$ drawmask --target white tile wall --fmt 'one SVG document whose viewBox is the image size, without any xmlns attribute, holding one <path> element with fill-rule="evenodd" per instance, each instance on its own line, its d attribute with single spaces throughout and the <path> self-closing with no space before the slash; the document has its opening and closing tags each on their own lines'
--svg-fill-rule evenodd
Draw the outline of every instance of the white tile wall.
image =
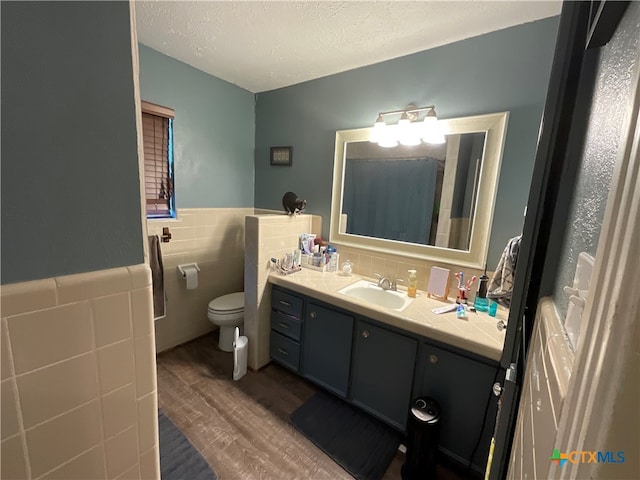
<svg viewBox="0 0 640 480">
<path fill-rule="evenodd" d="M 211 331 L 215 327 L 207 320 L 207 305 L 213 299 L 221 295 L 244 290 L 245 215 L 254 215 L 255 208 L 192 208 L 190 209 L 178 209 L 176 220 L 147 220 L 148 235 L 161 235 L 163 227 L 169 227 L 172 237 L 168 243 L 161 242 L 167 301 L 166 316 L 155 321 L 156 351 L 161 352 Z M 193 290 L 187 290 L 185 280 L 176 271 L 179 264 L 197 262 L 200 268 L 198 287 Z"/>
<path fill-rule="evenodd" d="M 147 265 L 134 266 L 2 286 L 0 327 L 2 355 L 1 409 L 2 433 L 0 477 L 4 479 L 89 479 L 118 477 L 159 479 L 155 356 L 151 312 L 151 278 Z"/>
<path fill-rule="evenodd" d="M 97 446 L 80 455 L 74 459 L 58 468 L 51 471 L 44 475 L 41 479 L 54 480 L 81 480 L 106 478 L 106 473 L 104 464 L 103 451 L 102 446 Z"/>
<path fill-rule="evenodd" d="M 248 366 L 253 369 L 258 369 L 269 363 L 270 300 L 270 288 L 268 288 L 268 278 L 270 271 L 269 262 L 272 257 L 278 258 L 298 247 L 300 233 L 315 233 L 313 229 L 319 228 L 321 217 L 306 214 L 294 216 L 281 215 L 267 215 L 247 216 L 245 227 L 246 238 L 245 249 L 245 334 L 248 338 Z"/>
<path fill-rule="evenodd" d="M 513 442 L 512 444 L 511 457 L 509 461 L 508 471 L 511 478 L 522 478 L 522 432 L 523 422 L 518 422 L 515 429 Z"/>
<path fill-rule="evenodd" d="M 551 465 L 549 458 L 553 452 L 560 417 L 573 363 L 573 356 L 551 298 L 543 298 L 538 305 L 537 317 L 525 373 L 525 382 L 519 408 L 516 430 L 508 474 L 508 478 L 515 480 L 526 478 L 531 479 L 546 479 Z"/>
<path fill-rule="evenodd" d="M 354 264 L 353 272 L 358 275 L 373 278 L 375 273 L 391 278 L 398 278 L 406 281 L 408 277 L 408 269 L 415 269 L 418 283 L 418 289 L 426 291 L 430 271 L 433 266 L 449 269 L 451 273 L 450 278 L 450 297 L 455 298 L 457 283 L 453 273 L 461 270 L 465 272 L 465 278 L 470 279 L 472 275 L 480 276 L 483 271 L 467 267 L 461 268 L 446 264 L 415 259 L 399 255 L 374 252 L 368 250 L 348 247 L 339 247 L 340 263 L 348 259 Z M 472 299 L 477 287 L 477 281 L 472 289 Z M 491 278 L 493 272 L 488 271 L 487 275 Z"/>
</svg>

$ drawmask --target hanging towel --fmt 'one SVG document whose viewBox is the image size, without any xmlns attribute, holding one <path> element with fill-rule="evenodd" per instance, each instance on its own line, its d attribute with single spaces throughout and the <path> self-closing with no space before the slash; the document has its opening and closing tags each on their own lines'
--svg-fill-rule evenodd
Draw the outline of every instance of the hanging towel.
<svg viewBox="0 0 640 480">
<path fill-rule="evenodd" d="M 521 239 L 521 235 L 509 240 L 502 254 L 497 267 L 491 280 L 488 287 L 487 297 L 494 300 L 505 307 L 509 307 L 513 290 L 513 284 L 518 255 Z"/>
<path fill-rule="evenodd" d="M 160 318 L 165 316 L 165 301 L 164 278 L 164 272 L 160 244 L 160 238 L 156 235 L 152 235 L 148 237 L 149 245 L 149 257 L 152 276 L 153 300 L 154 319 Z"/>
</svg>

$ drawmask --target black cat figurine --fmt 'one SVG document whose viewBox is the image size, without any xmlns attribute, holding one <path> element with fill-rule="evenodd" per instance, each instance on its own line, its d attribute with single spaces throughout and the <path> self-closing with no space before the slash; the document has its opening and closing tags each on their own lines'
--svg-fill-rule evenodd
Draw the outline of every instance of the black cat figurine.
<svg viewBox="0 0 640 480">
<path fill-rule="evenodd" d="M 303 212 L 306 207 L 307 202 L 303 199 L 299 198 L 294 192 L 288 192 L 284 194 L 282 199 L 282 203 L 285 210 L 289 215 L 295 215 Z"/>
</svg>

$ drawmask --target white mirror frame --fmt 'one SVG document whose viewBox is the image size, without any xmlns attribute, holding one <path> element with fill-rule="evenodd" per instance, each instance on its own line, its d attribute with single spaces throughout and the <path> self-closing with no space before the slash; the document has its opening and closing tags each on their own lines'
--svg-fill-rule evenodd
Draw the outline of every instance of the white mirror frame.
<svg viewBox="0 0 640 480">
<path fill-rule="evenodd" d="M 486 136 L 478 188 L 478 194 L 469 250 L 458 250 L 428 245 L 423 245 L 343 233 L 339 231 L 342 210 L 345 156 L 346 150 L 345 146 L 347 142 L 369 141 L 372 128 L 366 128 L 337 131 L 336 136 L 330 227 L 330 242 L 336 245 L 410 257 L 435 262 L 482 269 L 485 265 L 488 248 L 501 163 L 506 133 L 508 111 L 492 114 L 439 120 L 446 134 L 478 133 L 485 132 Z"/>
</svg>

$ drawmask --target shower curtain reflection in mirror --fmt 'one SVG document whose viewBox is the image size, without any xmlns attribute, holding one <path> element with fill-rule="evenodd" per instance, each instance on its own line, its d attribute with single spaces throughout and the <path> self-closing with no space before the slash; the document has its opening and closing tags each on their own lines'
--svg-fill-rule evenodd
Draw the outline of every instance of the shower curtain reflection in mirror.
<svg viewBox="0 0 640 480">
<path fill-rule="evenodd" d="M 357 236 L 396 241 L 410 244 L 434 246 L 469 252 L 486 136 L 484 132 L 447 135 L 447 143 L 436 147 L 425 145 L 400 149 L 383 149 L 370 142 L 347 142 L 344 169 L 344 181 L 342 195 L 341 228 L 344 233 Z"/>
<path fill-rule="evenodd" d="M 344 181 L 343 213 L 347 216 L 347 233 L 419 244 L 433 244 L 436 231 L 439 192 L 437 192 L 438 176 L 438 161 L 430 158 L 415 158 L 411 159 L 347 159 Z"/>
</svg>

